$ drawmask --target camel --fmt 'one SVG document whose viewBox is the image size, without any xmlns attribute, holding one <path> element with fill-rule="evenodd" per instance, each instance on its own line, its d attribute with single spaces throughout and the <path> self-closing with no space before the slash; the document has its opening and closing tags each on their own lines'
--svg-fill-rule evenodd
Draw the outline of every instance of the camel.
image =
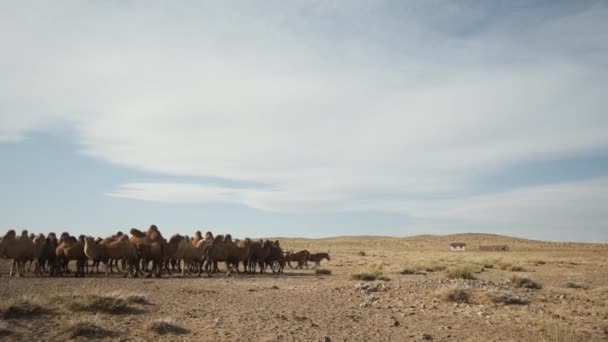
<svg viewBox="0 0 608 342">
<path fill-rule="evenodd" d="M 248 238 L 243 240 L 239 240 L 235 241 L 235 246 L 230 257 L 231 261 L 235 267 L 238 275 L 239 271 L 239 265 L 242 261 L 245 273 L 250 270 L 249 261 L 252 256 L 252 241 Z"/>
<path fill-rule="evenodd" d="M 219 235 L 216 236 L 206 250 L 205 255 L 206 262 L 205 267 L 208 273 L 211 266 L 213 267 L 211 272 L 219 272 L 218 265 L 217 267 L 218 262 L 225 262 L 229 273 L 230 271 L 230 264 L 231 258 L 234 254 L 234 250 L 236 247 L 233 242 L 230 234 L 225 235 L 227 236 Z"/>
<path fill-rule="evenodd" d="M 72 260 L 76 260 L 76 270 L 75 277 L 82 276 L 80 277 L 85 277 L 85 266 L 87 258 L 86 254 L 84 252 L 84 236 L 80 236 L 78 240 L 72 236 L 65 237 L 63 234 L 59 244 L 56 250 L 56 255 L 59 261 L 60 270 L 59 275 L 62 275 L 63 272 L 67 271 L 69 262 Z"/>
<path fill-rule="evenodd" d="M 137 262 L 138 258 L 137 251 L 135 247 L 126 236 L 122 235 L 120 238 L 116 239 L 112 237 L 103 240 L 102 242 L 96 243 L 92 237 L 87 237 L 85 240 L 85 244 L 84 251 L 89 258 L 93 260 L 107 260 L 111 259 L 116 260 L 126 260 L 128 265 L 129 269 L 124 275 L 126 278 L 129 274 L 133 274 L 134 278 L 138 276 L 138 272 L 133 268 L 138 266 Z M 110 268 L 109 263 L 105 262 L 106 268 L 105 276 L 108 277 Z"/>
<path fill-rule="evenodd" d="M 5 236 L 0 241 L 0 255 L 3 255 L 12 260 L 12 264 L 9 276 L 13 276 L 15 266 L 16 267 L 18 276 L 22 277 L 25 266 L 25 262 L 31 259 L 34 249 L 34 243 L 28 234 L 27 230 L 22 231 L 21 235 L 18 238 L 14 230 L 9 230 Z"/>
<path fill-rule="evenodd" d="M 265 267 L 266 265 L 270 266 L 273 273 L 282 273 L 285 265 L 285 257 L 282 248 L 281 248 L 278 240 L 274 241 L 276 242 L 271 243 L 270 254 L 265 262 Z"/>
<path fill-rule="evenodd" d="M 39 257 L 38 261 L 43 271 L 48 266 L 48 271 L 50 276 L 55 276 L 57 273 L 57 259 L 56 250 L 58 246 L 58 241 L 54 233 L 50 233 L 46 238 L 44 244 L 43 251 Z"/>
<path fill-rule="evenodd" d="M 151 225 L 147 232 L 144 233 L 134 228 L 130 230 L 131 236 L 130 241 L 135 245 L 140 257 L 144 260 L 144 264 L 146 264 L 150 261 L 152 261 L 152 268 L 146 277 L 151 277 L 153 273 L 155 277 L 161 277 L 164 254 L 164 249 L 166 243 L 158 229 L 155 225 Z"/>
<path fill-rule="evenodd" d="M 296 253 L 288 252 L 286 253 L 285 258 L 289 267 L 293 269 L 292 265 L 291 264 L 292 261 L 297 262 L 296 269 L 302 269 L 303 266 L 307 261 L 310 254 L 308 250 L 303 250 Z"/>
<path fill-rule="evenodd" d="M 269 257 L 271 253 L 272 243 L 268 240 L 264 241 L 259 239 L 259 241 L 253 242 L 251 246 L 251 254 L 249 262 L 250 266 L 250 271 L 254 273 L 256 272 L 256 263 L 260 269 L 260 273 L 265 273 L 265 262 Z"/>
</svg>

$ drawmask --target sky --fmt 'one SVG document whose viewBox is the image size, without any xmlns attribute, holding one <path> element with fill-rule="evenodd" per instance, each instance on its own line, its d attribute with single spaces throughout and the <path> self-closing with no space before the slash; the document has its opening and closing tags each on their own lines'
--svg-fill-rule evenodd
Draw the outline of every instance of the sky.
<svg viewBox="0 0 608 342">
<path fill-rule="evenodd" d="M 206 230 L 238 236 L 292 236 L 379 235 L 400 236 L 470 232 L 489 233 L 556 241 L 608 242 L 608 2 L 602 1 L 240 1 L 112 1 L 2 2 L 0 8 L 0 231 L 27 229 L 34 232 L 64 231 L 100 236 L 156 223 L 165 235 Z"/>
</svg>

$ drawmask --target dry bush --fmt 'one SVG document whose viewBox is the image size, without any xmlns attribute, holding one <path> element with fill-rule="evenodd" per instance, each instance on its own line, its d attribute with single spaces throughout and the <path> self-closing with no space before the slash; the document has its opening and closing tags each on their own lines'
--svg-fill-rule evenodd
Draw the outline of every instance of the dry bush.
<svg viewBox="0 0 608 342">
<path fill-rule="evenodd" d="M 470 298 L 471 294 L 469 290 L 458 287 L 452 288 L 446 288 L 438 291 L 437 294 L 439 297 L 446 301 L 460 303 L 469 303 Z"/>
<path fill-rule="evenodd" d="M 514 276 L 509 280 L 518 287 L 528 288 L 531 289 L 541 289 L 543 285 L 529 278 L 525 277 Z"/>
<path fill-rule="evenodd" d="M 147 329 L 161 335 L 170 334 L 185 334 L 190 332 L 189 330 L 176 324 L 173 320 L 169 319 L 158 319 L 151 322 L 147 325 Z"/>
<path fill-rule="evenodd" d="M 116 333 L 104 327 L 104 324 L 96 317 L 92 320 L 76 320 L 71 322 L 65 327 L 63 331 L 68 338 L 73 339 L 79 337 L 83 337 L 87 339 L 97 339 L 111 337 L 118 335 Z"/>
<path fill-rule="evenodd" d="M 405 268 L 398 272 L 402 275 L 411 275 L 419 273 L 415 270 L 410 268 Z"/>
<path fill-rule="evenodd" d="M 315 274 L 322 275 L 331 275 L 332 271 L 328 269 L 318 268 L 319 269 L 315 269 Z"/>
<path fill-rule="evenodd" d="M 77 296 L 67 299 L 66 300 L 66 304 L 69 309 L 73 311 L 102 312 L 112 314 L 134 313 L 141 312 L 138 308 L 131 306 L 131 304 L 144 304 L 148 303 L 146 296 L 139 294 L 124 294 L 117 292 L 106 295 L 93 295 Z"/>
<path fill-rule="evenodd" d="M 356 255 L 362 256 L 366 256 L 366 253 L 362 251 L 360 251 L 356 253 L 358 254 Z"/>
<path fill-rule="evenodd" d="M 529 303 L 529 300 L 516 294 L 512 292 L 506 291 L 488 291 L 486 294 L 489 300 L 495 303 L 499 303 L 507 305 L 525 305 Z"/>
<path fill-rule="evenodd" d="M 377 279 L 383 281 L 390 281 L 391 279 L 391 278 L 387 276 L 381 275 L 382 276 L 378 276 Z"/>
<path fill-rule="evenodd" d="M 0 321 L 0 337 L 3 337 L 11 335 L 13 332 L 4 321 Z"/>
<path fill-rule="evenodd" d="M 511 268 L 512 266 L 512 264 L 508 263 L 499 263 L 498 267 L 502 270 L 507 270 Z"/>
<path fill-rule="evenodd" d="M 483 268 L 488 269 L 493 269 L 494 267 L 495 266 L 491 263 L 485 263 L 481 266 L 483 266 Z"/>
<path fill-rule="evenodd" d="M 576 336 L 574 331 L 574 327 L 567 327 L 561 324 L 559 320 L 554 320 L 554 321 L 545 323 L 546 328 L 542 329 L 537 335 L 531 337 L 527 340 L 531 342 L 541 341 L 562 342 L 572 342 L 581 341 L 582 339 Z"/>
<path fill-rule="evenodd" d="M 376 263 L 374 264 L 370 264 L 367 271 L 351 274 L 351 279 L 356 280 L 369 281 L 373 281 L 377 279 L 382 276 L 383 271 L 384 267 L 384 264 L 380 263 Z"/>
<path fill-rule="evenodd" d="M 471 280 L 476 279 L 472 272 L 470 268 L 466 267 L 454 267 L 456 268 L 452 268 L 447 271 L 447 277 L 451 279 L 467 279 Z"/>
<path fill-rule="evenodd" d="M 363 273 L 359 273 L 351 274 L 351 279 L 356 280 L 369 281 L 373 281 L 377 279 L 378 275 L 373 273 L 367 272 L 361 272 Z"/>
<path fill-rule="evenodd" d="M 587 285 L 573 282 L 567 282 L 565 285 L 566 288 L 577 289 L 588 289 L 589 287 Z"/>
<path fill-rule="evenodd" d="M 523 266 L 517 265 L 513 265 L 509 267 L 508 266 L 507 270 L 513 272 L 526 272 L 526 270 Z"/>
<path fill-rule="evenodd" d="M 50 313 L 52 311 L 45 306 L 37 297 L 24 296 L 19 298 L 9 299 L 0 306 L 0 318 L 4 319 L 23 318 L 30 318 Z"/>
</svg>

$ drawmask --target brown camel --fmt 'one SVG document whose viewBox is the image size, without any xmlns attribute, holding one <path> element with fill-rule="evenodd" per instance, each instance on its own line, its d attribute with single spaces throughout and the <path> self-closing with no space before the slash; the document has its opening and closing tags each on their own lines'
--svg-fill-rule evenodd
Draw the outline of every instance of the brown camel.
<svg viewBox="0 0 608 342">
<path fill-rule="evenodd" d="M 130 230 L 131 236 L 130 241 L 135 245 L 139 255 L 143 260 L 145 265 L 146 264 L 151 261 L 152 263 L 152 268 L 146 277 L 151 277 L 153 273 L 155 277 L 161 277 L 164 254 L 164 249 L 166 243 L 158 229 L 155 225 L 151 225 L 147 232 L 144 233 L 134 228 Z"/>
<path fill-rule="evenodd" d="M 10 276 L 13 276 L 15 266 L 16 267 L 18 276 L 23 276 L 23 272 L 25 267 L 25 262 L 31 259 L 34 248 L 34 244 L 28 235 L 27 230 L 22 231 L 21 235 L 18 238 L 14 230 L 9 230 L 5 236 L 0 241 L 0 255 L 6 256 L 7 258 L 12 259 L 12 264 L 10 272 Z"/>
<path fill-rule="evenodd" d="M 330 257 L 328 253 L 315 253 L 309 255 L 308 260 L 313 262 L 316 264 L 312 267 L 315 268 L 318 266 L 320 266 L 320 262 L 324 259 L 326 259 L 329 261 L 330 261 Z"/>
<path fill-rule="evenodd" d="M 129 240 L 126 236 L 122 235 L 119 239 L 112 238 L 104 239 L 101 243 L 96 243 L 92 237 L 85 238 L 85 252 L 90 259 L 97 260 L 107 260 L 111 259 L 116 260 L 126 260 L 128 265 L 129 269 L 124 275 L 126 278 L 129 274 L 133 274 L 134 278 L 138 276 L 138 272 L 133 268 L 138 266 L 138 257 L 136 248 Z M 109 274 L 109 263 L 106 263 L 106 278 Z"/>
<path fill-rule="evenodd" d="M 86 254 L 84 252 L 84 237 L 77 239 L 72 236 L 64 237 L 62 233 L 62 238 L 56 250 L 56 255 L 59 261 L 60 267 L 59 275 L 62 275 L 63 272 L 67 271 L 68 267 L 70 261 L 75 260 L 76 262 L 76 270 L 75 277 L 79 276 L 84 277 L 85 275 L 85 266 L 87 258 Z"/>
</svg>

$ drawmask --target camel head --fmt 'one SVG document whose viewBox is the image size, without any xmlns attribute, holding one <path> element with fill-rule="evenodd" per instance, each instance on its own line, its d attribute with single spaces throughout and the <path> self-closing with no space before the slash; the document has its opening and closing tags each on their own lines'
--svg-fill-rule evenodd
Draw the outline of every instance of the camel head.
<svg viewBox="0 0 608 342">
<path fill-rule="evenodd" d="M 213 232 L 207 231 L 205 234 L 205 240 L 210 241 L 214 239 L 214 237 L 212 233 Z"/>
<path fill-rule="evenodd" d="M 138 238 L 142 238 L 145 237 L 145 234 L 139 230 L 135 228 L 133 228 L 130 230 L 130 234 Z"/>
</svg>

